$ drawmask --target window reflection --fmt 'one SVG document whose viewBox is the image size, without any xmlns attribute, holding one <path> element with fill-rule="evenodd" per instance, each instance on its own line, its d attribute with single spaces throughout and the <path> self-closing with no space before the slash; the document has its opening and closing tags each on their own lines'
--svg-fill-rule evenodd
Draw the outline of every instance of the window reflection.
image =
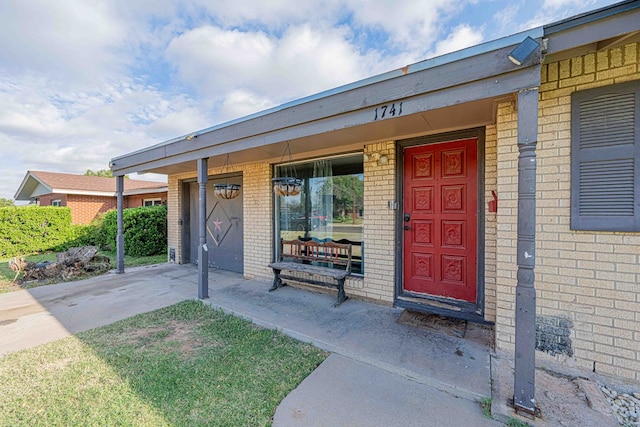
<svg viewBox="0 0 640 427">
<path fill-rule="evenodd" d="M 361 154 L 321 159 L 295 164 L 296 175 L 303 180 L 302 190 L 300 194 L 295 196 L 276 196 L 278 236 L 285 239 L 306 238 L 341 240 L 347 240 L 353 244 L 353 273 L 363 273 L 364 269 L 363 257 L 364 249 L 362 224 L 364 204 L 363 158 Z M 276 167 L 276 176 L 283 176 L 286 165 Z"/>
</svg>

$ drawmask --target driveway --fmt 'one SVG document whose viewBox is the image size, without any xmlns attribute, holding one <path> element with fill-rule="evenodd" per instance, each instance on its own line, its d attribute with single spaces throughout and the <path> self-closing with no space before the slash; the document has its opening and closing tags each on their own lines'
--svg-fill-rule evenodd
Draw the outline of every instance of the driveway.
<svg viewBox="0 0 640 427">
<path fill-rule="evenodd" d="M 180 269 L 171 263 L 126 269 L 129 274 L 120 275 L 112 273 L 84 280 L 39 287 L 0 295 L 0 356 L 16 351 L 53 341 L 82 331 L 109 324 L 136 314 L 155 310 L 197 296 L 197 278 L 190 269 Z"/>
</svg>

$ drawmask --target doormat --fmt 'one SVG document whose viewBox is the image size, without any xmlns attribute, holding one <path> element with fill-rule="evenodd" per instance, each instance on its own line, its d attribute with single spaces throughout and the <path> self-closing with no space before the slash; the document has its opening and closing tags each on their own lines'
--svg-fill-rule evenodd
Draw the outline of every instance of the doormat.
<svg viewBox="0 0 640 427">
<path fill-rule="evenodd" d="M 396 322 L 407 325 L 441 333 L 460 338 L 464 338 L 467 327 L 467 321 L 464 320 L 451 318 L 435 314 L 424 313 L 408 310 L 404 310 Z"/>
</svg>

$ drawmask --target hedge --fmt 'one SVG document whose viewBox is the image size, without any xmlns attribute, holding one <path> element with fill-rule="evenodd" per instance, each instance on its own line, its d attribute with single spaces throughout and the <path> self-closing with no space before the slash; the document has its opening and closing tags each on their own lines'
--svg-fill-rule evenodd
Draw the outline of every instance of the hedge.
<svg viewBox="0 0 640 427">
<path fill-rule="evenodd" d="M 145 256 L 156 255 L 166 253 L 167 247 L 167 206 L 154 206 L 150 207 L 131 208 L 123 210 L 123 222 L 125 254 L 133 256 Z M 104 215 L 101 229 L 102 235 L 100 238 L 102 246 L 106 245 L 115 248 L 117 235 L 117 211 L 110 211 Z"/>
<path fill-rule="evenodd" d="M 69 208 L 63 207 L 15 206 L 0 208 L 0 258 L 4 258 L 52 250 L 64 244 L 74 237 L 75 231 L 71 224 L 71 213 Z"/>
<path fill-rule="evenodd" d="M 70 209 L 66 207 L 19 206 L 0 208 L 0 259 L 21 255 L 50 251 L 60 252 L 74 246 L 93 245 L 110 250 L 115 250 L 117 231 L 117 210 L 111 211 L 89 225 L 72 225 Z M 155 206 L 125 209 L 123 215 L 125 254 L 133 256 L 146 256 L 166 253 L 167 241 L 167 206 Z"/>
</svg>

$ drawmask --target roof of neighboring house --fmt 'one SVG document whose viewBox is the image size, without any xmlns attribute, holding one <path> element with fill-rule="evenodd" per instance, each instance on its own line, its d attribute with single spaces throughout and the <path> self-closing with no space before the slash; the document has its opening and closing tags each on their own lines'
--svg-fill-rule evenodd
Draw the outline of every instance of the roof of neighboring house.
<svg viewBox="0 0 640 427">
<path fill-rule="evenodd" d="M 15 200 L 30 200 L 35 197 L 53 193 L 60 194 L 71 194 L 105 196 L 116 196 L 116 178 L 89 176 L 75 174 L 35 171 L 28 171 L 15 196 Z M 128 195 L 167 192 L 167 183 L 140 180 L 124 179 L 124 195 Z"/>
</svg>

